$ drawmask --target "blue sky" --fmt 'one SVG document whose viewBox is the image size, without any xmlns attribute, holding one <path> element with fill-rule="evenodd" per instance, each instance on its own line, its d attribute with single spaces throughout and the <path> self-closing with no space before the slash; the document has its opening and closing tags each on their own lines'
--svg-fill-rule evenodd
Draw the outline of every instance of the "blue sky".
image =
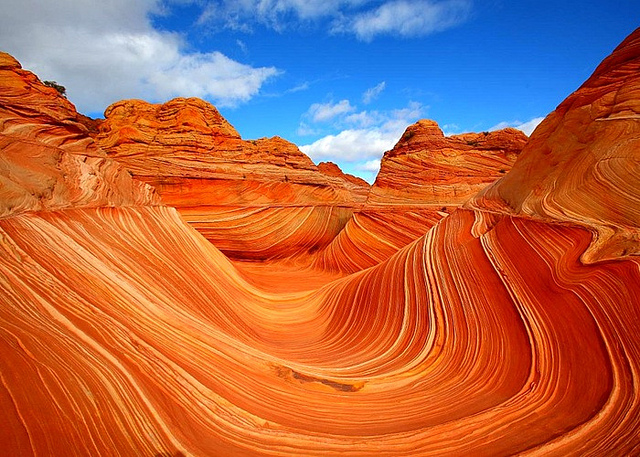
<svg viewBox="0 0 640 457">
<path fill-rule="evenodd" d="M 422 0 L 56 0 L 0 0 L 0 49 L 9 52 L 43 79 L 53 79 L 67 87 L 68 97 L 84 113 L 98 118 L 111 102 L 132 97 L 160 103 L 176 96 L 197 96 L 212 102 L 246 139 L 278 135 L 296 143 L 317 162 L 331 159 L 345 170 L 373 181 L 382 152 L 391 148 L 408 125 L 423 117 L 436 120 L 447 134 L 488 130 L 511 124 L 528 132 L 588 77 L 602 59 L 640 24 L 639 0 L 593 1 Z"/>
</svg>

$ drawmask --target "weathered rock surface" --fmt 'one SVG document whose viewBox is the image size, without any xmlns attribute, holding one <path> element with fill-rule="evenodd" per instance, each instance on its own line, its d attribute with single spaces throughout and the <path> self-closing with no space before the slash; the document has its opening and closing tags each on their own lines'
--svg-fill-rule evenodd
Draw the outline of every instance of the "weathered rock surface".
<svg viewBox="0 0 640 457">
<path fill-rule="evenodd" d="M 124 206 L 25 209 L 0 218 L 0 351 L 0 448 L 8 455 L 283 455 L 329 456 L 504 455 L 635 455 L 640 447 L 640 261 L 630 235 L 640 228 L 634 216 L 640 183 L 631 172 L 637 162 L 638 110 L 640 84 L 635 69 L 640 63 L 640 28 L 598 69 L 593 77 L 539 127 L 508 175 L 380 264 L 344 277 L 269 261 L 262 270 L 239 269 L 171 208 L 140 203 Z M 623 224 L 627 250 L 595 250 L 602 228 Z M 24 132 L 39 132 L 39 142 L 59 143 L 66 132 L 35 120 Z M 551 174 L 560 166 L 556 188 L 542 175 L 535 181 L 526 171 L 535 172 L 541 161 Z M 590 128 L 609 140 L 575 144 Z M 603 99 L 615 120 L 600 120 Z M 606 259 L 583 261 L 590 252 L 606 252 Z M 575 183 L 574 203 L 562 194 Z M 3 134 L 11 134 L 15 122 L 1 124 Z M 1 176 L 19 179 L 3 168 Z M 574 160 L 583 167 L 566 168 Z M 595 113 L 587 123 L 585 113 Z"/>
<path fill-rule="evenodd" d="M 117 102 L 107 109 L 96 140 L 111 156 L 122 164 L 136 177 L 154 186 L 165 204 L 176 207 L 187 221 L 230 257 L 238 259 L 260 259 L 289 256 L 319 249 L 331 241 L 366 198 L 369 187 L 366 182 L 334 172 L 325 174 L 293 144 L 278 137 L 244 141 L 232 126 L 209 103 L 194 98 L 188 99 L 178 98 L 161 105 L 135 100 Z"/>
<path fill-rule="evenodd" d="M 59 209 L 72 207 L 119 206 L 138 204 L 151 204 L 158 201 L 152 188 L 132 179 L 128 172 L 115 162 L 106 158 L 106 154 L 97 147 L 89 136 L 83 117 L 77 113 L 74 106 L 54 89 L 43 85 L 35 75 L 22 69 L 19 63 L 7 53 L 0 53 L 0 147 L 0 218 L 21 212 L 44 209 Z"/>
<path fill-rule="evenodd" d="M 357 212 L 331 244 L 315 257 L 313 264 L 322 269 L 332 269 L 351 273 L 378 264 L 425 233 L 442 218 L 463 204 L 480 190 L 503 176 L 510 169 L 527 140 L 526 135 L 518 130 L 510 128 L 492 132 L 470 133 L 446 137 L 434 121 L 422 120 L 408 127 L 394 148 L 384 154 L 378 176 L 361 211 Z"/>
<path fill-rule="evenodd" d="M 636 32 L 624 41 L 612 55 L 605 59 L 588 80 L 543 121 L 525 149 L 513 172 L 475 198 L 469 207 L 485 209 L 530 217 L 538 220 L 563 222 L 585 226 L 595 233 L 595 239 L 581 260 L 591 262 L 640 253 L 640 195 L 638 191 L 638 177 L 640 173 L 640 86 L 640 38 Z"/>
</svg>

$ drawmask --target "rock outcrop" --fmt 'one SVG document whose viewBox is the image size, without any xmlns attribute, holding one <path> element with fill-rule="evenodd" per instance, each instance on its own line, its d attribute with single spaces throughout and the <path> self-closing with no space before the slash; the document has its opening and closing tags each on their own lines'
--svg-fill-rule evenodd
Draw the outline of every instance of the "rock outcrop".
<svg viewBox="0 0 640 457">
<path fill-rule="evenodd" d="M 640 183 L 634 173 L 638 160 L 640 28 L 601 65 L 592 78 L 545 120 L 505 176 L 380 264 L 339 278 L 325 272 L 265 261 L 262 271 L 238 270 L 230 260 L 188 224 L 174 208 L 156 205 L 141 186 L 135 201 L 102 199 L 104 186 L 87 187 L 87 199 L 70 198 L 62 205 L 24 205 L 0 219 L 0 399 L 1 410 L 0 447 L 6 455 L 203 455 L 273 456 L 588 455 L 635 455 L 640 447 L 640 261 L 633 238 L 640 228 L 636 214 Z M 17 121 L 16 112 L 39 113 L 39 95 L 0 113 L 0 131 L 7 142 L 0 151 L 2 181 L 31 182 L 32 174 L 14 175 L 4 151 L 16 142 L 25 155 L 35 143 L 41 162 L 61 148 L 40 149 L 39 144 L 69 145 L 76 157 L 94 157 L 92 138 L 35 114 L 29 122 Z M 618 238 L 601 238 L 612 226 L 619 230 Z M 9 73 L 26 77 L 14 64 Z M 14 81 L 4 73 L 1 81 Z"/>
<path fill-rule="evenodd" d="M 512 166 L 527 140 L 526 135 L 518 130 L 510 128 L 492 132 L 462 134 L 446 137 L 434 121 L 422 120 L 407 128 L 404 134 L 394 148 L 384 154 L 378 176 L 361 211 L 357 212 L 331 244 L 314 258 L 314 265 L 322 269 L 329 269 L 351 273 L 377 264 L 387 259 L 400 249 L 424 234 L 441 219 L 460 206 L 485 187 L 505 175 Z"/>
<path fill-rule="evenodd" d="M 132 179 L 129 173 L 98 148 L 89 136 L 85 118 L 77 113 L 74 106 L 53 88 L 44 86 L 34 74 L 24 70 L 14 58 L 5 53 L 0 53 L 0 146 L 2 153 L 0 160 L 0 218 L 26 211 L 60 209 L 74 207 L 120 206 L 158 203 L 157 198 L 152 188 Z"/>
<path fill-rule="evenodd" d="M 324 173 L 292 143 L 277 137 L 245 141 L 211 104 L 195 98 L 188 99 L 178 98 L 161 105 L 132 100 L 115 103 L 107 109 L 96 140 L 112 157 L 123 165 L 138 179 L 145 181 L 157 190 L 163 203 L 177 208 L 186 220 L 225 253 L 235 259 L 260 259 L 286 257 L 319 249 L 328 244 L 343 227 L 354 211 L 362 205 L 368 192 L 368 184 L 341 174 Z"/>
</svg>

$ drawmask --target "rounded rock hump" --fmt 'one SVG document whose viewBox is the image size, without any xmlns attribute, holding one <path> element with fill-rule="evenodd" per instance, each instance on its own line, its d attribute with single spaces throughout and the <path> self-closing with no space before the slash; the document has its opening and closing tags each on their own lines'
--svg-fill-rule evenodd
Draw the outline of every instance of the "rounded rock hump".
<svg viewBox="0 0 640 457">
<path fill-rule="evenodd" d="M 197 98 L 177 98 L 162 104 L 154 104 L 139 100 L 122 100 L 111 105 L 104 111 L 106 122 L 102 123 L 100 127 L 99 142 L 112 153 L 118 155 L 123 151 L 112 151 L 114 147 L 123 144 L 139 144 L 143 150 L 145 144 L 157 142 L 158 135 L 162 135 L 164 144 L 170 145 L 193 144 L 196 140 L 208 143 L 214 138 L 240 139 L 238 132 L 227 122 L 213 105 Z M 129 155 L 133 152 L 128 148 L 124 155 Z"/>
<path fill-rule="evenodd" d="M 378 176 L 371 190 L 367 205 L 383 205 L 394 204 L 459 206 L 489 184 L 503 176 L 510 168 L 527 141 L 527 136 L 521 131 L 511 128 L 497 131 L 446 136 L 434 120 L 421 120 L 407 128 L 405 132 L 394 148 L 384 154 Z"/>
<path fill-rule="evenodd" d="M 637 29 L 608 57 L 598 67 L 590 78 L 539 125 L 510 172 L 502 179 L 486 189 L 470 202 L 468 208 L 511 214 L 547 221 L 576 224 L 590 228 L 595 235 L 592 244 L 581 259 L 587 263 L 640 253 L 640 182 L 638 178 L 640 172 L 640 29 Z"/>
<path fill-rule="evenodd" d="M 386 152 L 384 156 L 389 158 L 412 153 L 418 149 L 431 150 L 438 150 L 443 148 L 447 143 L 446 137 L 436 122 L 432 120 L 422 119 L 407 127 L 404 133 L 392 150 Z"/>
</svg>

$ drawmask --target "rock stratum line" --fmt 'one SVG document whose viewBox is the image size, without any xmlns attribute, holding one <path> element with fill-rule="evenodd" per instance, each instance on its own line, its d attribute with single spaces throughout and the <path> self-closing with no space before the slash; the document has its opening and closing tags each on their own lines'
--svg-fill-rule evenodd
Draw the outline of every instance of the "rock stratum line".
<svg viewBox="0 0 640 457">
<path fill-rule="evenodd" d="M 79 116 L 71 104 L 4 53 L 0 57 L 0 447 L 6 455 L 236 456 L 597 455 L 635 455 L 640 453 L 640 217 L 638 169 L 640 146 L 640 28 L 623 42 L 584 85 L 559 106 L 528 140 L 513 130 L 445 137 L 433 122 L 423 121 L 410 127 L 394 149 L 385 154 L 379 177 L 371 188 L 327 164 L 316 166 L 293 146 L 279 139 L 244 141 L 211 105 L 195 99 L 177 99 L 160 106 L 127 100 L 108 108 L 104 122 Z"/>
</svg>

